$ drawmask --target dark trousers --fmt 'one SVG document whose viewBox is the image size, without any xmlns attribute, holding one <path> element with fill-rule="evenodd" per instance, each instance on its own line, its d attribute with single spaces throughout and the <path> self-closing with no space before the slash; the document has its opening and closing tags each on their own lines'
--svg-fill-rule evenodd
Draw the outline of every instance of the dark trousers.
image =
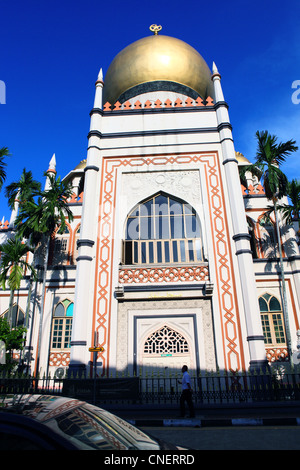
<svg viewBox="0 0 300 470">
<path fill-rule="evenodd" d="M 180 406 L 181 416 L 183 417 L 185 414 L 185 401 L 187 404 L 189 409 L 190 415 L 190 417 L 194 417 L 195 415 L 194 407 L 192 399 L 192 394 L 191 390 L 186 389 L 188 390 L 183 390 L 180 399 Z"/>
</svg>

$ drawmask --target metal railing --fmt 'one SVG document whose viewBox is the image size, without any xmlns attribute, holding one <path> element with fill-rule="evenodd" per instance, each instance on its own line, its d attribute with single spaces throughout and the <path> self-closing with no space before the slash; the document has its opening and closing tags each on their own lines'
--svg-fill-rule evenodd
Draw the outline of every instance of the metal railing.
<svg viewBox="0 0 300 470">
<path fill-rule="evenodd" d="M 71 377 L 59 378 L 12 375 L 5 375 L 0 373 L 0 394 L 21 394 L 34 393 L 66 396 L 76 398 L 97 404 L 112 403 L 132 403 L 148 405 L 153 404 L 178 405 L 181 392 L 181 386 L 179 382 L 181 374 L 152 373 L 146 376 L 133 377 L 125 374 L 96 378 L 90 377 Z M 300 368 L 289 369 L 285 366 L 272 369 L 269 373 L 260 371 L 237 373 L 225 372 L 212 372 L 208 371 L 191 377 L 193 392 L 193 399 L 196 406 L 213 405 L 222 405 L 242 403 L 246 404 L 258 402 L 283 401 L 293 401 L 300 400 Z"/>
</svg>

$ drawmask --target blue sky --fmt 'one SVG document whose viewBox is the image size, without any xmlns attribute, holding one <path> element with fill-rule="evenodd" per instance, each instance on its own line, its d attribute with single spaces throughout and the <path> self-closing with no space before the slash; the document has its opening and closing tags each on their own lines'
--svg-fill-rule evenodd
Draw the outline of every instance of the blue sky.
<svg viewBox="0 0 300 470">
<path fill-rule="evenodd" d="M 0 79 L 6 85 L 6 104 L 0 104 L 0 147 L 8 147 L 12 155 L 8 160 L 6 184 L 18 180 L 24 167 L 32 171 L 35 178 L 43 182 L 43 173 L 47 168 L 52 155 L 56 154 L 58 175 L 64 176 L 86 156 L 89 113 L 93 105 L 95 81 L 101 66 L 105 73 L 114 56 L 127 45 L 150 34 L 149 27 L 152 23 L 163 25 L 162 34 L 176 37 L 190 44 L 203 56 L 210 68 L 214 60 L 221 74 L 225 99 L 228 103 L 236 149 L 253 161 L 256 150 L 255 131 L 264 129 L 277 136 L 280 141 L 295 139 L 300 148 L 300 104 L 292 103 L 293 82 L 300 79 L 300 0 L 226 0 L 215 0 L 211 2 L 168 0 L 119 1 L 83 0 L 40 0 L 14 1 L 0 0 Z M 300 150 L 289 159 L 283 168 L 289 178 L 300 178 Z M 2 188 L 0 195 L 0 219 L 11 217 Z"/>
</svg>

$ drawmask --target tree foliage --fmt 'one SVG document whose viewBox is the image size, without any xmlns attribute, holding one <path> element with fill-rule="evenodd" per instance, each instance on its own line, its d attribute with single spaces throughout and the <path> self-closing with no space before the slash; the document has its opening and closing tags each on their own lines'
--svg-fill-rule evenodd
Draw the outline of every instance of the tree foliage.
<svg viewBox="0 0 300 470">
<path fill-rule="evenodd" d="M 0 148 L 0 191 L 2 187 L 6 177 L 6 172 L 5 168 L 7 164 L 6 164 L 5 160 L 4 162 L 5 157 L 10 156 L 9 151 L 7 147 L 4 147 Z"/>
<path fill-rule="evenodd" d="M 24 274 L 25 269 L 27 269 L 33 274 L 35 273 L 34 268 L 27 262 L 25 258 L 28 252 L 33 250 L 26 244 L 22 243 L 20 239 L 16 237 L 12 237 L 14 238 L 9 239 L 4 243 L 0 245 L 1 258 L 0 271 L 0 282 L 4 290 L 6 287 L 6 281 L 9 288 L 13 291 L 20 288 L 21 281 Z"/>
<path fill-rule="evenodd" d="M 21 326 L 11 329 L 9 323 L 6 318 L 0 316 L 0 340 L 5 344 L 6 354 L 6 359 L 5 364 L 0 364 L 0 372 L 11 372 L 17 365 L 18 361 L 13 359 L 13 355 L 12 354 L 13 350 L 22 350 L 24 346 L 24 334 L 27 330 Z"/>
<path fill-rule="evenodd" d="M 300 180 L 294 179 L 288 183 L 287 190 L 287 195 L 289 200 L 289 204 L 278 204 L 277 208 L 280 210 L 286 223 L 292 223 L 295 219 L 295 221 L 299 221 L 300 217 Z"/>
<path fill-rule="evenodd" d="M 257 144 L 257 148 L 256 159 L 254 164 L 244 166 L 240 172 L 242 182 L 244 183 L 246 172 L 249 172 L 256 176 L 261 180 L 265 190 L 266 197 L 270 200 L 274 201 L 280 199 L 287 194 L 288 186 L 288 181 L 287 177 L 279 167 L 286 161 L 286 158 L 298 149 L 293 139 L 283 143 L 282 142 L 278 143 L 278 138 L 267 131 L 256 132 Z"/>
<path fill-rule="evenodd" d="M 16 220 L 16 228 L 21 237 L 28 239 L 31 237 L 35 242 L 41 239 L 43 235 L 50 236 L 59 225 L 61 234 L 66 226 L 66 220 L 73 221 L 73 214 L 67 203 L 67 199 L 72 196 L 72 188 L 71 184 L 52 174 L 44 173 L 49 178 L 50 188 L 39 192 L 35 200 L 26 200 L 20 207 L 19 214 Z"/>
<path fill-rule="evenodd" d="M 35 196 L 41 191 L 41 183 L 33 179 L 32 172 L 28 171 L 24 168 L 22 172 L 21 176 L 19 180 L 11 183 L 5 188 L 5 195 L 8 199 L 9 208 L 13 209 L 16 199 L 18 199 L 19 203 L 23 204 L 27 201 L 33 201 Z"/>
</svg>

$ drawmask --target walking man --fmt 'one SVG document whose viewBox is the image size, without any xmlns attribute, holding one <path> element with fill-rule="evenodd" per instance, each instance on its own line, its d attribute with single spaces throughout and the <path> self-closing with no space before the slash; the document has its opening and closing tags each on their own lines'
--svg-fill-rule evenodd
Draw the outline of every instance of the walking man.
<svg viewBox="0 0 300 470">
<path fill-rule="evenodd" d="M 180 403 L 181 417 L 185 417 L 185 403 L 186 401 L 189 409 L 190 417 L 191 418 L 195 417 L 194 404 L 193 406 L 192 396 L 192 392 L 191 381 L 190 376 L 188 372 L 188 368 L 185 364 L 182 368 L 183 377 L 182 375 L 182 381 L 178 382 L 182 384 L 182 391 L 180 399 Z"/>
</svg>

